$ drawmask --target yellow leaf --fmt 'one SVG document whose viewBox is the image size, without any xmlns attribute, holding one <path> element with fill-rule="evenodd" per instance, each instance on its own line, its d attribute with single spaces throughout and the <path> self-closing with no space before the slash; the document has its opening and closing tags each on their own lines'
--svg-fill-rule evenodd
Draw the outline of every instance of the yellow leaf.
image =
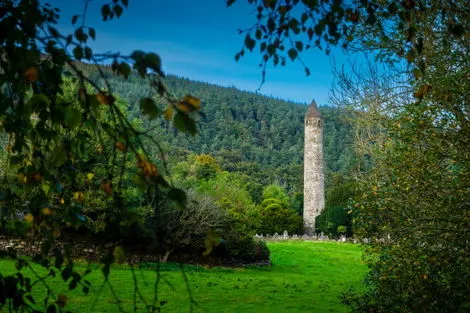
<svg viewBox="0 0 470 313">
<path fill-rule="evenodd" d="M 109 105 L 114 103 L 115 99 L 112 95 L 103 93 L 104 92 L 99 92 L 101 93 L 96 94 L 96 98 L 100 104 L 105 105 Z"/>
<path fill-rule="evenodd" d="M 78 92 L 79 97 L 81 101 L 86 101 L 87 99 L 87 93 L 86 89 L 82 88 L 80 88 Z"/>
<path fill-rule="evenodd" d="M 207 236 L 204 241 L 205 247 L 206 249 L 203 253 L 204 256 L 206 256 L 210 254 L 216 246 L 217 247 L 220 243 L 220 238 L 216 233 L 215 231 L 211 229 L 208 233 Z"/>
<path fill-rule="evenodd" d="M 201 105 L 201 100 L 195 97 L 188 95 L 184 97 L 183 101 L 187 103 L 195 109 L 197 110 L 200 109 Z"/>
<path fill-rule="evenodd" d="M 126 150 L 126 146 L 122 143 L 120 142 L 116 142 L 115 145 L 117 149 L 124 152 Z"/>
<path fill-rule="evenodd" d="M 68 300 L 66 296 L 67 295 L 65 295 L 61 293 L 61 295 L 60 293 L 57 300 L 57 304 L 61 307 L 59 308 L 64 308 L 66 305 Z"/>
<path fill-rule="evenodd" d="M 187 113 L 193 111 L 193 108 L 185 102 L 178 102 L 176 105 L 176 106 L 178 109 L 179 110 Z"/>
<path fill-rule="evenodd" d="M 91 173 L 88 173 L 86 174 L 87 180 L 91 181 L 93 179 L 94 175 L 94 174 L 90 172 Z"/>
<path fill-rule="evenodd" d="M 38 80 L 38 72 L 36 67 L 30 67 L 25 71 L 24 75 L 27 81 L 34 82 Z"/>
<path fill-rule="evenodd" d="M 104 150 L 102 145 L 97 145 L 96 147 L 96 151 L 100 154 L 102 154 Z"/>
<path fill-rule="evenodd" d="M 49 208 L 46 207 L 42 209 L 41 212 L 43 215 L 52 215 L 53 211 L 52 213 L 52 210 Z"/>
<path fill-rule="evenodd" d="M 35 173 L 31 176 L 33 180 L 37 182 L 41 181 L 42 177 L 43 176 L 39 173 L 37 172 Z"/>
<path fill-rule="evenodd" d="M 148 177 L 157 177 L 159 174 L 157 167 L 152 163 L 147 161 L 143 161 L 141 167 L 145 176 Z"/>
<path fill-rule="evenodd" d="M 26 183 L 27 183 L 28 179 L 24 174 L 20 173 L 21 174 L 17 174 L 17 178 L 19 182 Z"/>
<path fill-rule="evenodd" d="M 164 118 L 169 121 L 172 119 L 174 110 L 173 107 L 174 106 L 169 105 L 171 106 L 168 106 L 164 112 Z"/>
<path fill-rule="evenodd" d="M 107 97 L 103 94 L 102 93 L 98 93 L 96 96 L 96 98 L 100 104 L 106 105 L 110 103 L 107 102 Z"/>
<path fill-rule="evenodd" d="M 116 246 L 114 250 L 113 254 L 115 258 L 117 263 L 120 264 L 121 264 L 125 263 L 126 259 L 125 260 L 125 255 L 124 251 L 121 246 Z"/>
<path fill-rule="evenodd" d="M 82 202 L 84 200 L 84 196 L 83 192 L 75 192 L 73 196 L 73 199 L 78 202 Z"/>
<path fill-rule="evenodd" d="M 50 189 L 50 185 L 47 183 L 43 183 L 42 185 L 41 183 L 41 188 L 44 193 L 45 194 L 47 195 L 49 193 Z"/>
<path fill-rule="evenodd" d="M 112 187 L 110 183 L 106 182 L 105 182 L 101 184 L 101 189 L 102 187 L 103 191 L 109 195 L 112 195 Z"/>
<path fill-rule="evenodd" d="M 24 220 L 28 223 L 32 223 L 34 220 L 34 218 L 32 214 L 29 213 L 24 216 Z"/>
</svg>

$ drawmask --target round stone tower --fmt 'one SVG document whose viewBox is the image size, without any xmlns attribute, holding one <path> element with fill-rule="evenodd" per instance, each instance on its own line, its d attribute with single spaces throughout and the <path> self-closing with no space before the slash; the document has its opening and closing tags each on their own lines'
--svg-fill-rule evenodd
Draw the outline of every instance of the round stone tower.
<svg viewBox="0 0 470 313">
<path fill-rule="evenodd" d="M 324 175 L 323 152 L 323 122 L 319 111 L 314 100 L 313 100 L 307 111 L 305 118 L 305 130 L 304 153 L 304 203 L 303 220 L 305 233 L 310 235 L 315 233 L 315 219 L 321 212 L 324 208 Z"/>
</svg>

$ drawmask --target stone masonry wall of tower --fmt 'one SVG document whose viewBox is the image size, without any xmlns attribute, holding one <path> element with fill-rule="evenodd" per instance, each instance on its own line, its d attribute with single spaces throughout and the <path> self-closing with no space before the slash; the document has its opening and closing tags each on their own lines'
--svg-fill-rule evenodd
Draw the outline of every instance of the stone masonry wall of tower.
<svg viewBox="0 0 470 313">
<path fill-rule="evenodd" d="M 307 234 L 313 234 L 315 231 L 315 219 L 321 212 L 324 208 L 324 175 L 323 152 L 323 122 L 315 103 L 313 101 L 308 110 L 305 119 L 305 132 L 304 155 L 304 211 L 303 215 L 305 232 Z"/>
</svg>

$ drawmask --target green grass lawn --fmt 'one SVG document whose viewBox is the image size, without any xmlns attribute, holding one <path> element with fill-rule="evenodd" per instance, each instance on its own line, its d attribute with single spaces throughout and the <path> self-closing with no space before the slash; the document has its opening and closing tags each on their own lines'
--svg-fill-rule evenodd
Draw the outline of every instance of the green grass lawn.
<svg viewBox="0 0 470 313">
<path fill-rule="evenodd" d="M 341 304 L 338 298 L 341 292 L 352 286 L 358 287 L 368 268 L 361 262 L 361 248 L 357 245 L 322 242 L 272 242 L 268 244 L 271 251 L 272 267 L 255 267 L 234 269 L 220 268 L 207 269 L 202 267 L 190 266 L 185 267 L 184 275 L 177 264 L 164 264 L 160 271 L 160 283 L 158 287 L 158 301 L 167 301 L 161 312 L 190 312 L 190 293 L 196 303 L 193 308 L 193 312 L 313 312 L 317 313 L 328 312 L 347 312 L 347 308 Z M 98 268 L 86 277 L 93 285 L 89 295 L 85 296 L 80 290 L 67 291 L 67 285 L 58 278 L 48 281 L 55 293 L 68 292 L 69 308 L 74 312 L 119 312 L 118 305 L 127 312 L 133 312 L 134 280 L 129 267 L 117 266 L 111 270 L 110 278 L 111 284 L 117 298 L 112 297 L 109 286 L 105 286 L 97 297 L 103 278 Z M 135 272 L 139 290 L 146 301 L 153 302 L 156 273 L 149 265 Z M 0 259 L 0 272 L 7 274 L 15 271 L 13 262 Z M 137 312 L 147 312 L 143 303 L 137 298 Z M 41 295 L 36 295 L 39 301 Z"/>
</svg>

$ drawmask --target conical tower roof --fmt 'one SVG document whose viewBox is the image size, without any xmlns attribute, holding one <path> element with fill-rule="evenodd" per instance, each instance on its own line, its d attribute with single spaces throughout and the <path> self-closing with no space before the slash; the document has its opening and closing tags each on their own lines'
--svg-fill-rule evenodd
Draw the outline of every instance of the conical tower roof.
<svg viewBox="0 0 470 313">
<path fill-rule="evenodd" d="M 315 100 L 312 100 L 312 102 L 308 108 L 305 118 L 305 119 L 320 118 L 321 118 L 321 115 L 317 107 Z"/>
</svg>

